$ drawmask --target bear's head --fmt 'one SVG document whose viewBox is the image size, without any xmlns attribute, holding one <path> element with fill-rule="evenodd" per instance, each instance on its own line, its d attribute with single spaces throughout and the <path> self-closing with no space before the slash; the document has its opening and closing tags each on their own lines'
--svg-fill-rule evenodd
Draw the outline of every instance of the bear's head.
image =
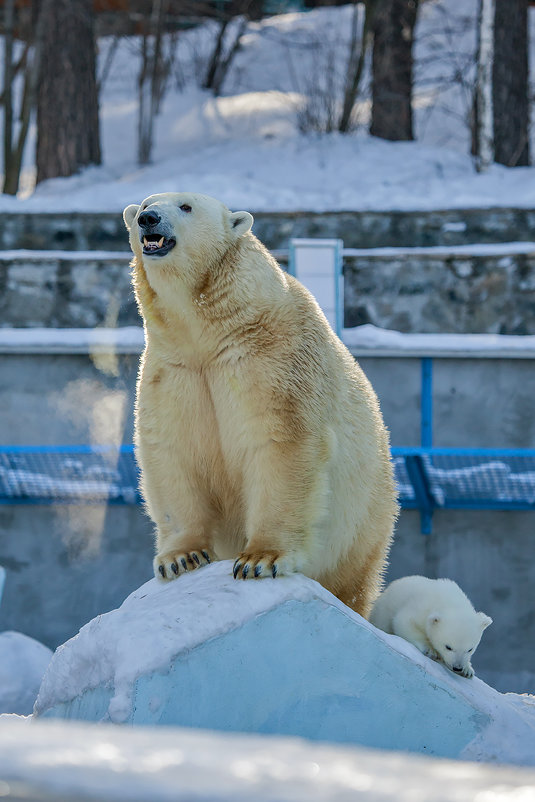
<svg viewBox="0 0 535 802">
<path fill-rule="evenodd" d="M 492 619 L 484 613 L 473 610 L 457 610 L 453 609 L 430 614 L 426 623 L 426 633 L 433 647 L 447 667 L 455 673 L 468 675 L 467 671 L 472 657 L 481 639 L 483 631 L 492 623 Z"/>
<path fill-rule="evenodd" d="M 253 223 L 253 216 L 246 211 L 232 212 L 216 199 L 204 195 L 182 192 L 150 195 L 140 205 L 132 204 L 125 208 L 123 217 L 130 236 L 131 247 L 136 257 L 141 259 L 147 271 L 161 267 L 175 265 L 183 272 L 200 262 L 205 263 L 222 257 L 231 245 L 250 230 Z"/>
</svg>

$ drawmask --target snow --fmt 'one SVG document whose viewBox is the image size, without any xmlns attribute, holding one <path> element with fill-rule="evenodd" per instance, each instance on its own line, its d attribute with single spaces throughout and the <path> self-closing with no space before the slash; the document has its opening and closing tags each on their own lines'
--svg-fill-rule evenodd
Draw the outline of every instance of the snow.
<svg viewBox="0 0 535 802">
<path fill-rule="evenodd" d="M 356 327 L 343 329 L 342 338 L 347 347 L 357 356 L 385 356 L 411 357 L 423 356 L 467 358 L 535 358 L 535 335 L 462 334 L 444 333 L 407 333 L 379 328 L 369 323 Z M 113 329 L 102 327 L 93 329 L 81 328 L 0 328 L 0 353 L 93 353 L 97 351 L 113 351 L 117 353 L 141 353 L 144 346 L 144 333 L 141 327 L 132 326 Z"/>
<path fill-rule="evenodd" d="M 104 163 L 72 177 L 44 182 L 32 196 L 26 191 L 20 199 L 0 196 L 0 210 L 34 212 L 116 210 L 156 192 L 187 190 L 216 196 L 233 209 L 268 210 L 354 210 L 429 209 L 506 206 L 529 207 L 535 206 L 535 168 L 508 168 L 495 164 L 484 174 L 476 174 L 469 152 L 469 116 L 475 45 L 477 0 L 435 0 L 422 5 L 417 30 L 415 112 L 417 142 L 389 142 L 368 136 L 369 92 L 358 102 L 357 113 L 359 127 L 352 135 L 303 133 L 299 129 L 304 94 L 311 89 L 321 104 L 321 94 L 330 90 L 339 96 L 343 76 L 341 59 L 351 26 L 351 6 L 315 9 L 305 13 L 291 13 L 249 24 L 243 44 L 224 85 L 224 96 L 215 98 L 198 87 L 214 32 L 209 24 L 181 34 L 174 76 L 157 119 L 153 164 L 141 168 L 136 162 L 137 103 L 136 84 L 140 54 L 139 40 L 122 39 L 101 96 L 101 123 Z M 26 150 L 25 185 L 31 185 L 34 132 Z M 337 58 L 331 88 L 322 85 L 335 54 Z M 101 69 L 111 44 L 111 38 L 100 41 Z"/>
<path fill-rule="evenodd" d="M 17 249 L 15 250 L 4 250 L 0 252 L 0 261 L 34 261 L 38 263 L 57 260 L 66 261 L 116 261 L 125 260 L 129 262 L 132 260 L 132 252 L 108 251 L 103 251 L 99 250 L 89 251 L 80 250 L 76 251 L 60 250 L 41 250 Z"/>
<path fill-rule="evenodd" d="M 15 713 L 21 715 L 27 715 L 31 714 L 41 681 L 52 656 L 52 651 L 39 642 L 23 634 L 17 632 L 8 631 L 0 633 L 0 713 Z"/>
<path fill-rule="evenodd" d="M 219 635 L 241 628 L 248 622 L 290 601 L 319 602 L 344 614 L 344 619 L 371 633 L 386 645 L 391 654 L 401 655 L 411 665 L 421 666 L 423 670 L 417 681 L 445 688 L 453 705 L 455 699 L 466 700 L 477 712 L 473 721 L 490 721 L 490 726 L 478 724 L 479 733 L 465 748 L 461 757 L 472 760 L 535 765 L 535 697 L 526 695 L 501 694 L 478 679 L 468 680 L 458 677 L 422 655 L 415 647 L 398 637 L 382 633 L 344 605 L 316 582 L 300 575 L 240 583 L 232 578 L 232 562 L 224 561 L 207 566 L 170 583 L 162 583 L 153 579 L 129 596 L 118 610 L 99 616 L 81 629 L 79 634 L 58 649 L 43 680 L 35 706 L 35 714 L 39 715 L 70 700 L 77 699 L 90 690 L 105 686 L 114 689 L 105 718 L 115 722 L 126 721 L 132 706 L 134 684 L 141 678 L 156 672 L 166 672 L 178 654 L 190 654 L 197 646 L 210 642 Z M 390 658 L 376 656 L 372 665 L 382 664 L 385 672 Z M 321 625 L 318 629 L 318 649 L 321 643 Z M 406 684 L 410 686 L 408 669 L 402 668 L 407 674 Z M 403 672 L 397 679 L 404 686 Z"/>
<path fill-rule="evenodd" d="M 531 802 L 535 793 L 535 772 L 526 769 L 433 759 L 428 757 L 383 752 L 307 742 L 302 739 L 213 733 L 171 728 L 129 728 L 68 722 L 36 722 L 8 716 L 0 718 L 0 793 L 8 798 L 89 800 L 107 802 L 249 802 L 402 802 L 430 800 L 434 802 Z"/>
<path fill-rule="evenodd" d="M 37 714 L 61 702 L 80 696 L 87 689 L 114 682 L 113 720 L 120 720 L 129 710 L 133 685 L 136 679 L 168 665 L 180 650 L 190 649 L 230 629 L 235 629 L 252 616 L 265 612 L 289 599 L 307 600 L 326 596 L 335 603 L 342 604 L 312 580 L 294 576 L 280 578 L 280 582 L 237 583 L 231 576 L 231 562 L 219 562 L 205 570 L 184 575 L 179 582 L 164 584 L 152 579 L 129 596 L 117 611 L 104 614 L 85 625 L 75 638 L 57 649 L 52 668 L 45 676 L 36 703 Z M 179 624 L 180 637 L 169 638 L 168 604 L 176 610 L 173 621 Z M 207 596 L 211 598 L 211 616 L 204 615 Z M 181 603 L 183 597 L 187 598 L 187 606 Z"/>
<path fill-rule="evenodd" d="M 0 328 L 0 353 L 94 353 L 102 351 L 112 351 L 116 353 L 141 353 L 144 346 L 144 333 L 142 327 L 130 326 L 115 329 L 100 327 L 94 329 L 82 328 Z"/>
<path fill-rule="evenodd" d="M 370 248 L 344 248 L 344 256 L 357 257 L 387 257 L 420 256 L 424 255 L 432 257 L 456 257 L 493 256 L 497 257 L 521 254 L 531 254 L 535 252 L 535 243 L 527 241 L 519 242 L 489 243 L 472 243 L 464 245 L 417 247 L 392 247 Z"/>
<path fill-rule="evenodd" d="M 526 358 L 531 359 L 535 357 L 535 335 L 502 335 L 486 333 L 481 334 L 427 333 L 404 333 L 397 331 L 380 328 L 370 324 L 343 330 L 342 340 L 355 356 L 396 356 L 400 357 L 419 356 L 470 358 L 480 357 L 497 358 Z"/>
</svg>

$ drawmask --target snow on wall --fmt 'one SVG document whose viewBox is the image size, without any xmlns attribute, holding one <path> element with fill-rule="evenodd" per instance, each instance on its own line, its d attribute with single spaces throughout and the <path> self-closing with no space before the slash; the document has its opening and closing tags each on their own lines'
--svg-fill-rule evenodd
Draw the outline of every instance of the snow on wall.
<svg viewBox="0 0 535 802">
<path fill-rule="evenodd" d="M 79 634 L 57 650 L 43 681 L 35 707 L 35 715 L 137 724 L 165 724 L 221 730 L 290 735 L 442 756 L 535 765 L 535 698 L 500 694 L 477 679 L 460 678 L 424 657 L 407 642 L 374 629 L 314 581 L 299 575 L 255 582 L 238 582 L 232 578 L 230 561 L 212 564 L 167 585 L 151 580 L 126 599 L 119 609 L 98 617 L 83 627 Z"/>
</svg>

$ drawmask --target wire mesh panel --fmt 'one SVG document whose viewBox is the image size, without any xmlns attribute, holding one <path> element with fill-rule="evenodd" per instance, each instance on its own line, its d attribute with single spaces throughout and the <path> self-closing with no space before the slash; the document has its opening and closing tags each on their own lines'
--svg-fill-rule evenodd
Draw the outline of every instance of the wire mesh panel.
<svg viewBox="0 0 535 802">
<path fill-rule="evenodd" d="M 132 445 L 119 448 L 103 447 L 77 446 L 73 447 L 0 447 L 0 503 L 102 503 L 135 504 L 141 501 L 138 489 L 138 472 Z"/>
<path fill-rule="evenodd" d="M 413 508 L 418 506 L 415 491 L 411 482 L 404 457 L 395 457 L 393 460 L 395 479 L 398 496 L 398 501 L 403 508 Z"/>
<path fill-rule="evenodd" d="M 535 460 L 534 456 L 501 454 L 492 452 L 485 454 L 433 454 L 422 456 L 431 494 L 437 507 L 450 507 L 469 506 L 475 508 L 535 508 Z"/>
<path fill-rule="evenodd" d="M 535 450 L 479 449 L 393 448 L 397 482 L 400 488 L 400 502 L 403 507 L 413 507 L 415 497 L 417 507 L 428 511 L 434 508 L 509 509 L 535 509 Z M 407 481 L 413 486 L 414 498 L 407 487 Z"/>
</svg>

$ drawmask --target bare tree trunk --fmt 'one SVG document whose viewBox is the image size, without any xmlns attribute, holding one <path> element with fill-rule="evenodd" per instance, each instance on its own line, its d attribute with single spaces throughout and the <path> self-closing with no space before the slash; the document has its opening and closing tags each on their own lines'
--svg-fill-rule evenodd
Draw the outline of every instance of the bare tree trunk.
<svg viewBox="0 0 535 802">
<path fill-rule="evenodd" d="M 12 59 L 12 45 L 6 40 L 5 57 L 5 66 L 3 98 L 5 106 L 4 129 L 4 176 L 3 193 L 15 195 L 18 191 L 23 154 L 30 122 L 31 114 L 35 106 L 43 39 L 43 15 L 39 13 L 31 35 L 32 44 L 27 44 L 21 60 L 14 66 Z M 12 86 L 16 74 L 20 70 L 24 70 L 24 80 L 22 98 L 18 119 L 19 127 L 15 130 L 15 117 Z M 12 22 L 6 19 L 6 39 L 9 40 Z M 10 13 L 7 6 L 6 14 Z"/>
<path fill-rule="evenodd" d="M 150 162 L 152 151 L 154 123 L 161 97 L 162 65 L 161 51 L 162 27 L 164 8 L 164 0 L 153 0 L 149 33 L 143 37 L 143 50 L 142 67 L 139 79 L 138 154 L 138 162 L 142 165 Z"/>
<path fill-rule="evenodd" d="M 495 0 L 480 0 L 478 31 L 478 43 L 477 74 L 474 116 L 474 149 L 476 157 L 476 169 L 480 172 L 486 171 L 492 163 L 494 158 L 494 124 L 492 78 L 494 55 L 494 38 Z"/>
<path fill-rule="evenodd" d="M 93 8 L 91 0 L 42 0 L 43 29 L 43 47 L 37 105 L 37 182 L 60 176 L 69 176 L 88 164 L 99 164 L 101 159 L 100 147 Z"/>
<path fill-rule="evenodd" d="M 511 167 L 529 165 L 529 95 L 528 72 L 528 0 L 495 0 L 494 39 L 494 59 L 492 75 L 493 85 L 494 147 L 494 161 Z"/>
<path fill-rule="evenodd" d="M 6 192 L 6 176 L 10 168 L 12 152 L 13 124 L 13 42 L 14 12 L 15 0 L 6 0 L 4 7 L 4 79 L 3 94 L 4 116 L 4 192 Z"/>
<path fill-rule="evenodd" d="M 412 94 L 413 88 L 413 39 L 418 10 L 418 0 L 379 0 L 373 21 L 372 82 L 372 109 L 370 134 L 389 140 L 413 140 Z"/>
<path fill-rule="evenodd" d="M 209 64 L 203 88 L 212 89 L 216 97 L 220 94 L 222 85 L 234 58 L 240 47 L 242 37 L 245 32 L 247 25 L 247 19 L 244 17 L 241 21 L 237 31 L 232 42 L 228 47 L 225 55 L 223 55 L 225 34 L 227 30 L 230 19 L 226 18 L 220 21 L 220 27 Z"/>
<path fill-rule="evenodd" d="M 360 41 L 358 34 L 358 2 L 355 2 L 354 7 L 352 29 L 346 81 L 342 111 L 338 125 L 338 130 L 345 134 L 350 128 L 352 111 L 355 104 L 364 67 L 366 54 L 371 41 L 372 20 L 379 0 L 365 0 L 364 19 Z M 359 41 L 359 47 L 356 46 Z"/>
</svg>

